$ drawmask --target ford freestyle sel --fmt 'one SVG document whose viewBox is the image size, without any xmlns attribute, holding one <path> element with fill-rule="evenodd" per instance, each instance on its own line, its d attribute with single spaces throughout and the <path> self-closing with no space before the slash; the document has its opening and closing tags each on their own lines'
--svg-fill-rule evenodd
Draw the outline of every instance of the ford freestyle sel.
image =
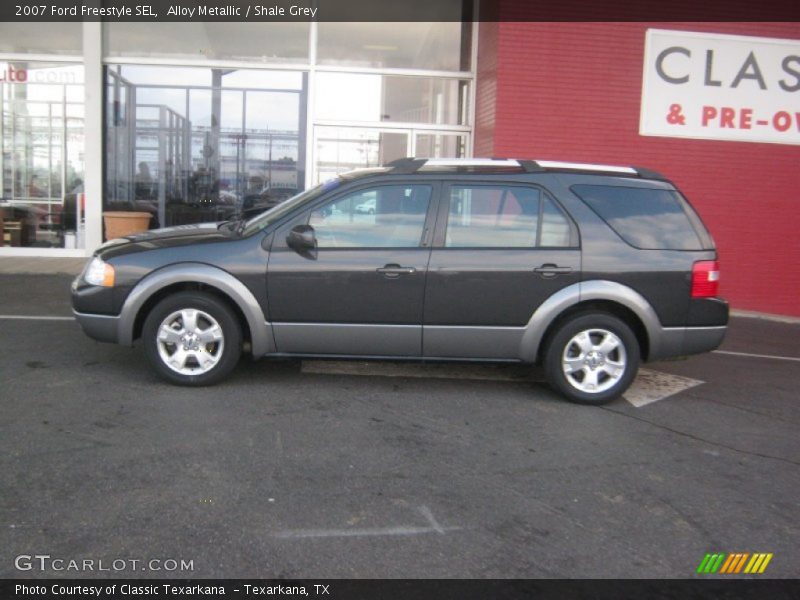
<svg viewBox="0 0 800 600">
<path fill-rule="evenodd" d="M 526 160 L 408 158 L 380 167 L 349 172 L 300 194 L 253 218 L 156 230 L 109 241 L 99 248 L 71 287 L 74 312 L 85 333 L 98 340 L 128 345 L 139 339 L 153 368 L 170 382 L 187 385 L 216 384 L 233 370 L 243 351 L 255 357 L 317 357 L 468 361 L 502 361 L 543 365 L 550 385 L 570 401 L 598 405 L 620 396 L 634 380 L 640 362 L 709 351 L 719 346 L 726 332 L 729 305 L 718 297 L 719 270 L 714 242 L 693 208 L 673 184 L 657 173 L 637 168 Z"/>
</svg>

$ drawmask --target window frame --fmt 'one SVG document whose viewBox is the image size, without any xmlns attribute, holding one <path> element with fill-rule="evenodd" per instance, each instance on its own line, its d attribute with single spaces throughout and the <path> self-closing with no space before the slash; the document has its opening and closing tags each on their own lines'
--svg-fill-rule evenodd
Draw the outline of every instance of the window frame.
<svg viewBox="0 0 800 600">
<path fill-rule="evenodd" d="M 402 179 L 398 180 L 364 183 L 338 190 L 333 194 L 320 199 L 305 210 L 302 216 L 292 220 L 293 224 L 302 223 L 309 224 L 311 214 L 328 204 L 342 200 L 349 196 L 382 187 L 425 186 L 430 188 L 431 193 L 419 241 L 416 246 L 359 246 L 337 247 L 319 247 L 317 252 L 344 251 L 374 251 L 397 250 L 411 250 L 425 248 L 430 248 L 440 200 L 441 184 L 435 181 L 427 180 Z"/>
<path fill-rule="evenodd" d="M 438 250 L 458 251 L 459 250 L 482 251 L 495 250 L 520 251 L 553 250 L 574 250 L 580 248 L 580 239 L 577 226 L 571 216 L 548 190 L 539 184 L 523 182 L 490 181 L 484 180 L 476 181 L 452 180 L 444 183 L 440 193 L 440 199 L 433 245 Z M 446 245 L 446 235 L 450 212 L 451 191 L 453 187 L 527 188 L 537 190 L 540 194 L 540 203 L 537 223 L 536 244 L 532 246 L 461 246 L 455 247 Z M 540 245 L 542 231 L 544 204 L 544 200 L 549 200 L 558 212 L 564 217 L 569 229 L 569 244 L 564 246 L 544 246 Z"/>
</svg>

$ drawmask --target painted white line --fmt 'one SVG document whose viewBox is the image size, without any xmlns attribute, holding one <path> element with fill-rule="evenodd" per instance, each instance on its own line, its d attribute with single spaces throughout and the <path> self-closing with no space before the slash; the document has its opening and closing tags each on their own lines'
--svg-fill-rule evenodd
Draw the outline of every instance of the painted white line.
<svg viewBox="0 0 800 600">
<path fill-rule="evenodd" d="M 75 317 L 55 316 L 38 316 L 16 315 L 0 315 L 0 320 L 44 320 L 67 321 L 73 321 Z"/>
<path fill-rule="evenodd" d="M 782 356 L 747 353 L 740 352 L 716 350 L 712 353 L 746 357 L 767 359 L 800 362 L 800 357 L 788 357 Z"/>
<path fill-rule="evenodd" d="M 696 386 L 704 383 L 703 381 L 647 369 L 640 369 L 636 379 L 622 397 L 637 408 L 659 401 Z"/>
<path fill-rule="evenodd" d="M 405 536 L 436 533 L 443 533 L 447 530 L 453 530 L 459 528 L 449 528 L 438 531 L 430 527 L 402 527 L 397 527 L 366 529 L 358 529 L 304 530 L 289 530 L 276 533 L 274 537 L 282 539 L 324 538 L 343 537 L 400 536 Z"/>
<path fill-rule="evenodd" d="M 439 524 L 433 515 L 431 510 L 427 506 L 423 505 L 418 508 L 420 513 L 424 516 L 434 530 L 442 535 L 445 531 L 444 528 Z"/>
<path fill-rule="evenodd" d="M 273 537 L 284 539 L 325 538 L 346 537 L 402 536 L 426 534 L 437 534 L 442 535 L 449 531 L 459 530 L 461 527 L 443 527 L 437 522 L 429 508 L 424 505 L 417 509 L 426 519 L 430 525 L 425 527 L 411 526 L 403 526 L 382 528 L 336 529 L 306 529 L 282 531 L 275 533 Z"/>
<path fill-rule="evenodd" d="M 303 373 L 366 376 L 455 379 L 507 381 L 542 381 L 540 374 L 526 366 L 471 363 L 452 364 L 448 363 L 419 363 L 415 362 L 405 363 L 377 361 L 345 361 L 303 360 L 301 369 Z"/>
</svg>

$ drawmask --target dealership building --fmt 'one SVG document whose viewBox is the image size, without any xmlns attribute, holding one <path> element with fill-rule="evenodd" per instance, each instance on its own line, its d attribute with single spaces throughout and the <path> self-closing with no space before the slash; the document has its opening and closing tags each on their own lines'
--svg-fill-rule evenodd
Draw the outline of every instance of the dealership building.
<svg viewBox="0 0 800 600">
<path fill-rule="evenodd" d="M 140 213 L 151 228 L 226 219 L 240 210 L 268 205 L 350 169 L 378 165 L 405 156 L 434 157 L 498 156 L 642 166 L 664 173 L 687 195 L 711 230 L 721 255 L 722 292 L 735 308 L 800 317 L 800 209 L 800 23 L 794 22 L 529 22 L 502 19 L 479 22 L 365 22 L 165 23 L 81 22 L 0 23 L 0 256 L 85 256 L 104 240 L 104 213 Z"/>
</svg>

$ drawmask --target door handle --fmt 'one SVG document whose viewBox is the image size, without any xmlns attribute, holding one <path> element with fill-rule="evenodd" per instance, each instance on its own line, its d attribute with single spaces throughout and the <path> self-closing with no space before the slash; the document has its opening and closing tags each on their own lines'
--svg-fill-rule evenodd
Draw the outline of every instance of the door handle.
<svg viewBox="0 0 800 600">
<path fill-rule="evenodd" d="M 538 274 L 543 278 L 553 278 L 562 274 L 568 274 L 572 272 L 572 267 L 562 267 L 551 263 L 547 263 L 533 269 L 534 272 Z"/>
<path fill-rule="evenodd" d="M 396 278 L 404 274 L 412 274 L 416 272 L 416 268 L 412 267 L 403 267 L 399 265 L 395 264 L 388 264 L 383 267 L 376 269 L 376 272 L 383 275 L 388 278 Z"/>
</svg>

